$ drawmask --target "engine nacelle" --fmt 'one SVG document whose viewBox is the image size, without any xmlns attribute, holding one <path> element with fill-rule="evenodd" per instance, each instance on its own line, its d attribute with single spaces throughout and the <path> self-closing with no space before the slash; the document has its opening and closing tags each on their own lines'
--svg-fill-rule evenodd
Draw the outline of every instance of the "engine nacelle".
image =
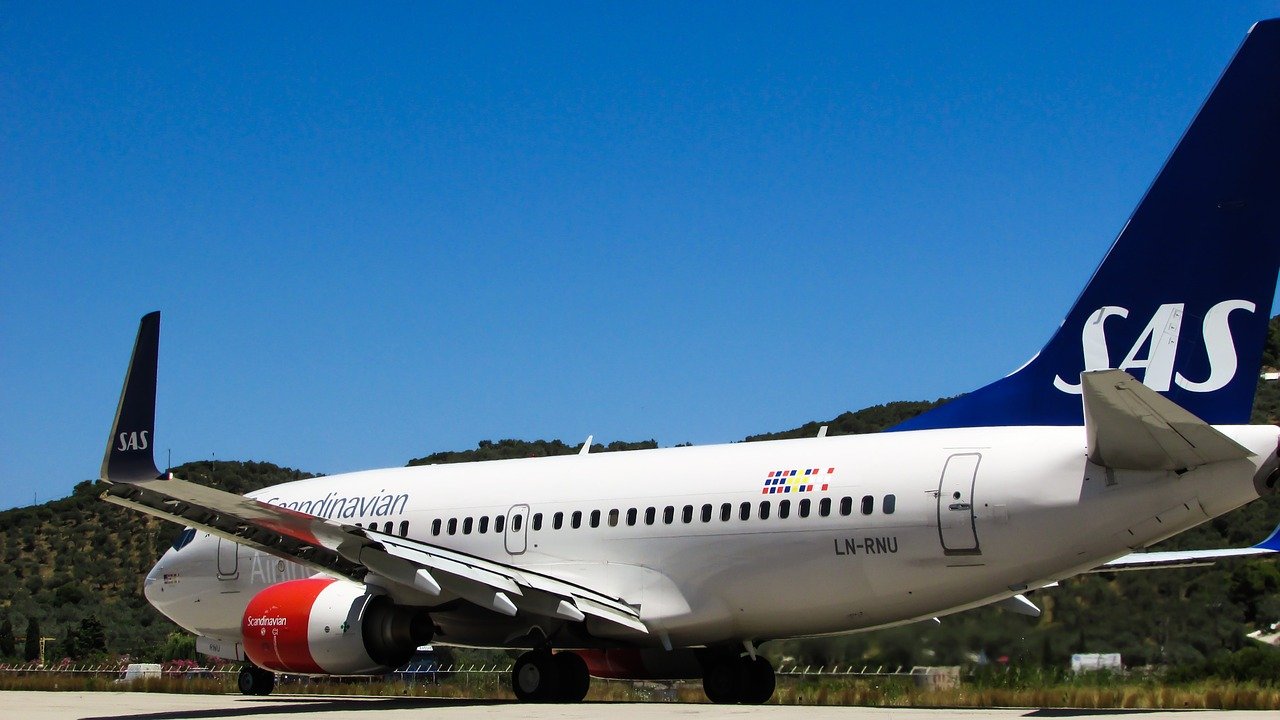
<svg viewBox="0 0 1280 720">
<path fill-rule="evenodd" d="M 371 594 L 364 584 L 325 578 L 313 578 L 279 583 L 260 591 L 249 603 L 242 618 L 242 631 L 245 654 L 259 667 L 282 672 L 306 674 L 382 674 L 402 665 L 410 659 L 417 647 L 431 641 L 432 621 L 424 609 L 396 605 L 388 596 Z"/>
</svg>

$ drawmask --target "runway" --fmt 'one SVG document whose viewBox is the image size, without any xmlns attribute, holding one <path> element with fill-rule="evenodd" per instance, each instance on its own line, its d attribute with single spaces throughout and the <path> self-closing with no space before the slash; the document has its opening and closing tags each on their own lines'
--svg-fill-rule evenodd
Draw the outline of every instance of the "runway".
<svg viewBox="0 0 1280 720">
<path fill-rule="evenodd" d="M 573 705 L 530 705 L 511 702 L 420 698 L 281 696 L 250 698 L 237 695 L 189 695 L 185 694 L 48 692 L 13 691 L 0 693 L 0 716 L 28 720 L 189 720 L 280 716 L 282 720 L 300 720 L 363 717 L 379 720 L 420 720 L 425 717 L 450 720 L 497 719 L 597 720 L 605 713 L 612 720 L 666 720 L 675 715 L 684 718 L 732 718 L 736 720 L 936 720 L 947 718 L 982 720 L 998 718 L 1095 718 L 1132 717 L 1136 720 L 1247 720 L 1276 717 L 1272 712 L 1193 710 L 952 709 L 877 708 L 812 706 L 719 706 L 707 704 L 653 703 L 585 703 Z"/>
</svg>

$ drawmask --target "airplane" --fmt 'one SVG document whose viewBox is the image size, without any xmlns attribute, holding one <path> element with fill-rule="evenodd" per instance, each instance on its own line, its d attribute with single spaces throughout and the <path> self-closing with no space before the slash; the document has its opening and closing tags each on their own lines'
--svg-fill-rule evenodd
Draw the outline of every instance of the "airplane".
<svg viewBox="0 0 1280 720">
<path fill-rule="evenodd" d="M 238 496 L 159 472 L 154 459 L 159 312 L 142 318 L 101 470 L 102 499 L 177 523 L 184 528 L 145 579 L 144 596 L 162 613 L 195 635 L 203 653 L 246 662 L 238 681 L 245 694 L 269 694 L 277 674 L 373 674 L 389 672 L 427 642 L 523 650 L 510 673 L 512 691 L 523 702 L 576 702 L 586 696 L 591 678 L 701 679 L 707 698 L 716 703 L 763 704 L 774 693 L 774 669 L 756 649 L 767 640 L 857 632 L 925 620 L 993 604 L 1032 615 L 1039 612 L 1025 594 L 1084 572 L 1178 566 L 1280 551 L 1280 529 L 1252 548 L 1155 553 L 1140 550 L 1278 489 L 1280 427 L 1248 423 L 1280 262 L 1280 19 L 1255 24 L 1091 279 L 1043 349 L 1014 373 L 881 433 L 592 454 L 589 441 L 578 455 L 364 471 L 290 482 Z"/>
</svg>

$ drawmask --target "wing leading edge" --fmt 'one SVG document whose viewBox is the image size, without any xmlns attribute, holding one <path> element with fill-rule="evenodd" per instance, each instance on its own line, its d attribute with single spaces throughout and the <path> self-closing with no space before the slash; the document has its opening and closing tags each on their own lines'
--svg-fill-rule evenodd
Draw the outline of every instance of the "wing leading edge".
<svg viewBox="0 0 1280 720">
<path fill-rule="evenodd" d="M 156 469 L 152 452 L 159 325 L 159 312 L 143 317 L 101 471 L 106 501 L 201 530 L 324 573 L 376 585 L 395 585 L 435 604 L 458 598 L 509 617 L 521 612 L 575 622 L 591 617 L 639 633 L 649 632 L 636 610 L 624 600 L 545 574 L 402 537 L 367 530 L 178 479 Z"/>
</svg>

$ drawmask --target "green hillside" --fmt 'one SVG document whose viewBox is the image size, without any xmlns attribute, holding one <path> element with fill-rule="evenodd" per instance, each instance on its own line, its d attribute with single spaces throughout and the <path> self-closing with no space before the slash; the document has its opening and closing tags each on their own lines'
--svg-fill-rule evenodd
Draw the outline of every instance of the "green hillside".
<svg viewBox="0 0 1280 720">
<path fill-rule="evenodd" d="M 1032 596 L 1045 612 L 1038 620 L 985 609 L 926 623 L 840 638 L 770 643 L 770 654 L 812 664 L 842 663 L 927 664 L 966 662 L 978 657 L 1027 665 L 1062 665 L 1073 652 L 1122 652 L 1127 664 L 1195 665 L 1223 651 L 1245 646 L 1244 632 L 1280 619 L 1280 568 L 1271 560 L 1235 561 L 1212 568 L 1085 576 Z M 0 657 L 6 655 L 6 621 L 20 637 L 34 618 L 40 635 L 57 639 L 48 658 L 93 654 L 95 620 L 101 622 L 107 653 L 157 660 L 189 645 L 170 635 L 179 629 L 151 608 L 142 596 L 142 578 L 178 531 L 176 526 L 101 502 L 92 480 L 78 484 L 70 497 L 0 513 Z M 1280 518 L 1280 497 L 1262 500 L 1170 540 L 1167 548 L 1249 545 L 1265 536 Z M 313 475 L 263 462 L 200 461 L 173 468 L 180 477 L 238 493 Z M 746 441 L 815 436 L 823 424 L 831 435 L 876 432 L 941 404 L 945 399 L 932 402 L 899 402 L 876 406 L 784 431 L 751 436 Z M 520 440 L 481 441 L 475 449 L 437 453 L 408 461 L 414 465 L 572 454 L 580 448 L 557 440 Z M 1280 382 L 1260 382 L 1253 422 L 1273 423 L 1280 419 Z M 1280 366 L 1280 318 L 1275 318 L 1263 362 L 1266 367 Z M 596 452 L 653 448 L 655 440 L 593 445 Z M 25 649 L 20 641 L 7 659 L 20 659 Z"/>
</svg>

